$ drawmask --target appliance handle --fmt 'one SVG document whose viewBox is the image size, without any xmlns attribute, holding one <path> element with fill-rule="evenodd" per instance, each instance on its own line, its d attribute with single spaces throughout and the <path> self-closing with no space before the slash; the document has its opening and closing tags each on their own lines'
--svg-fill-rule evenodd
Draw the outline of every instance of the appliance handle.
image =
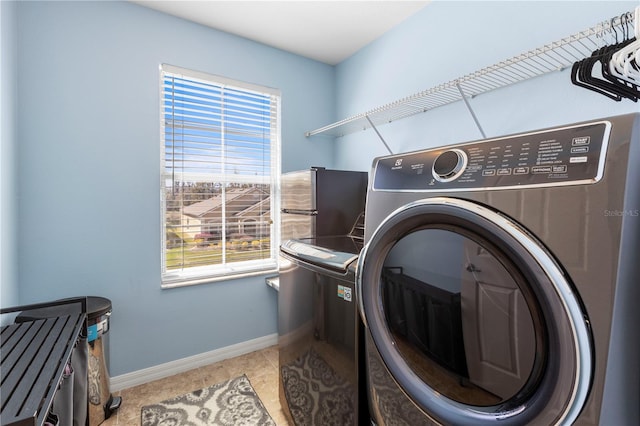
<svg viewBox="0 0 640 426">
<path fill-rule="evenodd" d="M 294 214 L 310 216 L 317 216 L 319 211 L 315 210 L 311 210 L 293 209 L 289 209 L 283 208 L 282 210 L 281 208 L 281 213 Z"/>
<path fill-rule="evenodd" d="M 355 278 L 355 282 L 354 286 L 356 295 L 357 302 L 357 306 L 360 314 L 360 317 L 365 327 L 368 327 L 367 323 L 367 319 L 365 315 L 364 305 L 362 295 L 362 279 L 361 272 L 364 266 L 364 260 L 366 256 L 367 249 L 367 245 L 365 245 L 359 254 L 358 260 L 356 266 Z"/>
</svg>

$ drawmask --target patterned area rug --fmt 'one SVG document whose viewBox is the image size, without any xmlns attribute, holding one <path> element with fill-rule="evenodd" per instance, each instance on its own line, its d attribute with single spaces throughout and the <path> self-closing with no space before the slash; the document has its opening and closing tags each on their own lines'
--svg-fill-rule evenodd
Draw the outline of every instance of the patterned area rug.
<svg viewBox="0 0 640 426">
<path fill-rule="evenodd" d="M 247 377 L 244 375 L 233 379 L 152 405 L 144 406 L 141 413 L 141 426 L 202 426 L 206 425 L 237 426 L 275 426 L 275 423 L 266 410 L 263 404 L 252 387 Z"/>
<path fill-rule="evenodd" d="M 339 426 L 355 424 L 354 414 L 356 393 L 354 388 L 346 380 L 339 376 L 323 358 L 312 349 L 292 363 L 281 368 L 284 391 L 294 423 L 298 426 L 318 425 L 329 426 Z"/>
</svg>

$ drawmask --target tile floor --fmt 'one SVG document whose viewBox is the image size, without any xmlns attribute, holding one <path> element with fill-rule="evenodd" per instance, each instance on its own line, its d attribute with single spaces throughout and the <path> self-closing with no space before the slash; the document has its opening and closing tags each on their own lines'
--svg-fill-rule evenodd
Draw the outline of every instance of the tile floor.
<svg viewBox="0 0 640 426">
<path fill-rule="evenodd" d="M 123 400 L 122 405 L 116 414 L 102 423 L 102 426 L 131 426 L 140 425 L 141 411 L 142 406 L 157 402 L 196 390 L 245 374 L 249 379 L 253 387 L 277 426 L 290 426 L 279 402 L 278 389 L 278 349 L 276 345 L 265 349 L 197 368 L 183 373 L 113 393 L 117 396 L 121 396 Z"/>
</svg>

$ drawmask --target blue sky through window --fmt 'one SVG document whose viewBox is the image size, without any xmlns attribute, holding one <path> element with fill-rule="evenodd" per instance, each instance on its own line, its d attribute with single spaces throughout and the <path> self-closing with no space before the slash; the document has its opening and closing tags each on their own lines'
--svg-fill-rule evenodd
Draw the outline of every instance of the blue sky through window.
<svg viewBox="0 0 640 426">
<path fill-rule="evenodd" d="M 228 175 L 227 179 L 233 180 L 233 175 L 243 175 L 245 179 L 249 176 L 268 176 L 271 168 L 270 152 L 272 117 L 271 111 L 273 106 L 271 96 L 179 77 L 166 76 L 164 80 L 163 100 L 165 127 L 165 164 L 167 174 L 179 170 L 185 173 L 223 175 Z"/>
</svg>

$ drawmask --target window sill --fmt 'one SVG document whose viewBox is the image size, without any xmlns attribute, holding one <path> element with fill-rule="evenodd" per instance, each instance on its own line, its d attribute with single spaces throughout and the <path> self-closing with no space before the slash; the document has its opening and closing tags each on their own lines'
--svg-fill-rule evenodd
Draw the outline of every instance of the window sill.
<svg viewBox="0 0 640 426">
<path fill-rule="evenodd" d="M 175 275 L 171 278 L 167 277 L 163 278 L 161 286 L 162 289 L 169 289 L 190 286 L 213 283 L 258 276 L 263 276 L 267 277 L 279 272 L 276 264 L 272 265 L 265 265 L 266 268 L 241 271 L 227 271 L 223 273 L 218 273 L 207 276 L 199 276 L 189 277 L 182 275 Z"/>
</svg>

